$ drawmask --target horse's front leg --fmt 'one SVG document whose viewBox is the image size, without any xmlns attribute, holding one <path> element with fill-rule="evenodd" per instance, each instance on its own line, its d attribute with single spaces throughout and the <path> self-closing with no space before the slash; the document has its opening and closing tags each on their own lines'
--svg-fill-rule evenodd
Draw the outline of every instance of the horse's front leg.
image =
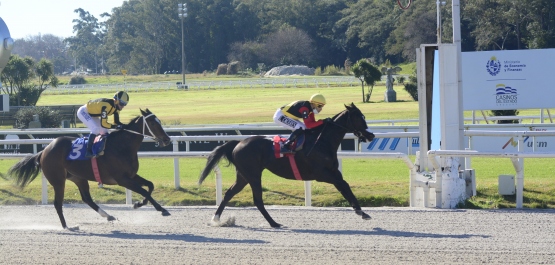
<svg viewBox="0 0 555 265">
<path fill-rule="evenodd" d="M 371 219 L 370 215 L 369 215 L 362 211 L 357 199 L 354 195 L 348 183 L 341 178 L 341 180 L 336 183 L 334 183 L 334 185 L 347 201 L 348 201 L 355 211 L 356 214 L 361 216 L 363 220 L 367 220 Z"/>
<path fill-rule="evenodd" d="M 118 184 L 119 185 L 135 192 L 141 195 L 147 200 L 154 206 L 156 210 L 161 211 L 163 216 L 168 216 L 171 214 L 159 204 L 152 198 L 151 193 L 153 188 L 149 191 L 143 189 L 141 183 L 135 180 L 136 179 L 126 178 L 125 177 L 116 180 Z M 138 177 L 144 180 L 144 179 L 138 176 L 138 175 L 135 177 Z M 153 185 L 151 182 L 149 184 Z"/>
<path fill-rule="evenodd" d="M 152 182 L 147 180 L 136 174 L 134 178 L 142 187 L 145 186 L 149 187 L 148 188 L 148 193 L 151 195 L 154 189 L 154 186 Z M 148 200 L 145 196 L 142 202 L 136 202 L 134 205 L 134 209 L 140 208 L 148 203 Z"/>
</svg>

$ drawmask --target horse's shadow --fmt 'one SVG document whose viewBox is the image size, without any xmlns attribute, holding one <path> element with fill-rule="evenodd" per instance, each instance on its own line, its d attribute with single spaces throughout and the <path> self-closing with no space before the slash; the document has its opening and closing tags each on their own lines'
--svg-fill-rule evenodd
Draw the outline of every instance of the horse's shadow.
<svg viewBox="0 0 555 265">
<path fill-rule="evenodd" d="M 8 196 L 5 197 L 14 198 L 18 198 L 23 200 L 27 203 L 30 204 L 36 201 L 31 198 L 15 194 L 7 190 L 1 189 L 0 188 L 0 193 L 4 193 Z"/>
<path fill-rule="evenodd" d="M 270 229 L 272 230 L 261 228 L 249 228 L 249 230 L 266 231 L 291 231 L 297 233 L 321 234 L 332 235 L 369 235 L 380 236 L 403 237 L 428 238 L 455 238 L 464 239 L 474 237 L 488 238 L 491 237 L 487 235 L 465 234 L 448 234 L 426 233 L 403 231 L 389 230 L 385 230 L 381 228 L 375 228 L 369 231 L 365 230 L 325 230 L 303 229 Z"/>
<path fill-rule="evenodd" d="M 101 237 L 122 239 L 131 240 L 170 240 L 190 242 L 197 243 L 226 243 L 233 244 L 237 243 L 256 244 L 264 244 L 268 241 L 247 239 L 243 240 L 238 239 L 216 238 L 210 238 L 208 237 L 190 234 L 141 234 L 129 233 L 118 231 L 112 231 L 112 234 L 85 233 L 72 233 L 73 235 L 90 237 L 91 236 Z"/>
</svg>

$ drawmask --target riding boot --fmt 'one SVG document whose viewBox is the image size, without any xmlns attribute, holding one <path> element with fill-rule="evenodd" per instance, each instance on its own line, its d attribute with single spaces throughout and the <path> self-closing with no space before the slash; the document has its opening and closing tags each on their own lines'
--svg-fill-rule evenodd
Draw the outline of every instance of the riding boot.
<svg viewBox="0 0 555 265">
<path fill-rule="evenodd" d="M 283 153 L 292 153 L 295 151 L 293 150 L 292 150 L 291 146 L 299 135 L 303 132 L 303 129 L 298 129 L 294 131 L 293 132 L 286 141 L 283 146 L 280 152 Z"/>
<path fill-rule="evenodd" d="M 96 135 L 94 134 L 90 134 L 88 139 L 87 148 L 85 156 L 88 158 L 90 158 L 95 157 L 93 153 L 93 149 L 94 141 L 96 137 Z"/>
<path fill-rule="evenodd" d="M 97 156 L 102 156 L 104 153 L 104 151 L 107 139 L 106 138 L 107 135 L 101 135 L 99 143 L 99 146 Z"/>
</svg>

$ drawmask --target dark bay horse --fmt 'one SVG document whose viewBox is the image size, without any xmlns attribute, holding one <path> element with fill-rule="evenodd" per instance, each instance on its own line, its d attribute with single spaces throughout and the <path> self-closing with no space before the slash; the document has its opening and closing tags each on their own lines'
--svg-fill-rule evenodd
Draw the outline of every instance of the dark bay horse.
<svg viewBox="0 0 555 265">
<path fill-rule="evenodd" d="M 138 175 L 139 164 L 137 152 L 145 136 L 154 138 L 158 146 L 163 147 L 171 143 L 171 139 L 164 130 L 159 119 L 147 109 L 141 112 L 142 116 L 138 116 L 133 119 L 120 130 L 110 133 L 104 151 L 104 155 L 97 158 L 98 169 L 103 184 L 112 185 L 119 185 L 144 196 L 144 201 L 135 203 L 134 208 L 140 207 L 150 201 L 155 208 L 165 216 L 170 215 L 168 211 L 159 205 L 151 196 L 154 187 L 153 183 Z M 116 219 L 109 215 L 93 201 L 89 191 L 89 181 L 96 181 L 91 165 L 91 160 L 67 160 L 68 155 L 72 150 L 72 143 L 76 138 L 63 136 L 55 139 L 43 150 L 36 154 L 27 156 L 9 169 L 8 176 L 16 181 L 20 187 L 24 187 L 36 178 L 41 170 L 48 181 L 54 188 L 54 205 L 64 229 L 68 229 L 63 213 L 64 191 L 66 180 L 74 182 L 79 189 L 82 200 L 103 217 L 110 221 Z M 148 187 L 148 191 L 142 187 Z"/>
<path fill-rule="evenodd" d="M 331 122 L 327 122 L 311 130 L 306 130 L 306 140 L 303 149 L 296 153 L 294 157 L 300 174 L 303 180 L 313 180 L 333 184 L 354 209 L 356 213 L 364 219 L 372 219 L 369 215 L 363 212 L 349 185 L 343 178 L 342 174 L 338 169 L 337 150 L 347 132 L 352 132 L 362 141 L 373 141 L 374 133 L 369 132 L 364 115 L 352 102 L 345 110 L 335 115 Z M 276 158 L 272 148 L 273 142 L 263 136 L 254 136 L 241 141 L 230 141 L 215 148 L 209 156 L 205 167 L 199 179 L 200 185 L 210 172 L 224 156 L 236 169 L 236 181 L 227 191 L 213 218 L 213 222 L 218 223 L 221 215 L 227 203 L 249 183 L 252 190 L 254 204 L 273 228 L 282 226 L 274 221 L 266 210 L 263 203 L 261 178 L 263 170 L 267 169 L 278 176 L 288 179 L 295 179 L 294 173 L 287 157 Z"/>
</svg>

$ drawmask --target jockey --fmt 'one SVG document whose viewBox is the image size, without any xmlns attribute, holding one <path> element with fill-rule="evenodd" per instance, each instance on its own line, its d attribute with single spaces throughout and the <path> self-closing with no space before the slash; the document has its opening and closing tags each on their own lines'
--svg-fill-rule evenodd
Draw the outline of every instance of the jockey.
<svg viewBox="0 0 555 265">
<path fill-rule="evenodd" d="M 123 125 L 119 119 L 119 112 L 129 103 L 129 95 L 123 91 L 119 91 L 111 98 L 101 98 L 90 101 L 78 109 L 77 114 L 78 118 L 91 130 L 86 152 L 86 157 L 94 157 L 92 150 L 94 140 L 97 135 L 106 135 L 109 133 L 108 129 L 121 129 Z M 114 124 L 108 123 L 108 116 L 114 115 Z M 102 145 L 99 150 L 103 151 L 105 141 L 102 141 Z"/>
<path fill-rule="evenodd" d="M 323 124 L 324 120 L 320 120 L 316 121 L 314 115 L 322 111 L 322 109 L 326 103 L 326 101 L 323 95 L 318 93 L 311 96 L 310 101 L 296 101 L 278 108 L 273 117 L 275 123 L 294 131 L 288 138 L 281 151 L 283 153 L 290 153 L 294 151 L 291 149 L 291 145 L 294 141 L 306 128 L 311 129 Z M 304 123 L 300 121 L 301 118 L 304 122 Z"/>
</svg>

